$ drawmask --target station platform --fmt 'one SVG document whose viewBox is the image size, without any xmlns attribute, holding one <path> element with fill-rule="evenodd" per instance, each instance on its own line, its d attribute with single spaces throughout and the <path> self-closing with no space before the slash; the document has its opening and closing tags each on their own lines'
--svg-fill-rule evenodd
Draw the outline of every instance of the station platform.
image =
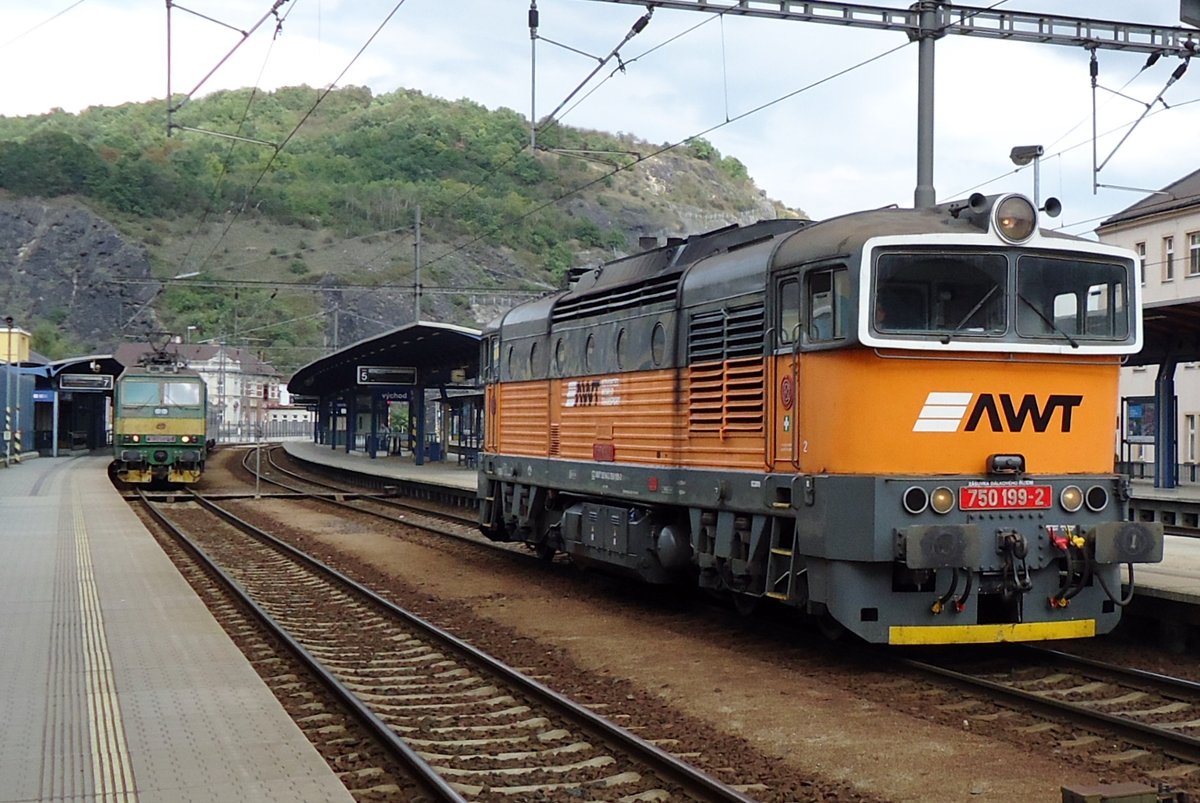
<svg viewBox="0 0 1200 803">
<path fill-rule="evenodd" d="M 108 480 L 108 456 L 36 458 L 0 470 L 0 708 L 0 803 L 39 801 L 175 802 L 280 801 L 353 801 L 352 797 L 291 719 Z"/>
<path fill-rule="evenodd" d="M 427 462 L 420 466 L 416 465 L 412 456 L 379 455 L 373 458 L 362 452 L 355 451 L 347 453 L 343 447 L 336 448 L 307 441 L 283 441 L 281 444 L 285 451 L 299 459 L 346 470 L 407 481 L 415 481 L 474 493 L 478 486 L 477 473 L 474 468 L 443 462 Z"/>
</svg>

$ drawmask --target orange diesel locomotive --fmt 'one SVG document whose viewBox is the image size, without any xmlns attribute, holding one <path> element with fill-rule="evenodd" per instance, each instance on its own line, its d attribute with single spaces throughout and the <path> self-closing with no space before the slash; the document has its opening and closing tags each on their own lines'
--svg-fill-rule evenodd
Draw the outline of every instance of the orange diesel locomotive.
<svg viewBox="0 0 1200 803">
<path fill-rule="evenodd" d="M 568 289 L 511 310 L 484 334 L 487 423 L 480 478 L 481 527 L 493 540 L 524 541 L 546 557 L 563 550 L 576 561 L 617 570 L 654 583 L 686 582 L 729 595 L 741 609 L 769 599 L 801 608 L 835 631 L 844 627 L 867 641 L 900 644 L 960 643 L 1087 637 L 1113 629 L 1123 604 L 1120 565 L 1162 560 L 1162 525 L 1123 521 L 1127 482 L 1112 470 L 1119 362 L 1141 346 L 1138 263 L 1126 250 L 1039 230 L 1035 206 L 1019 195 L 974 197 L 928 209 L 884 208 L 818 222 L 777 220 L 702 234 L 576 274 Z"/>
</svg>

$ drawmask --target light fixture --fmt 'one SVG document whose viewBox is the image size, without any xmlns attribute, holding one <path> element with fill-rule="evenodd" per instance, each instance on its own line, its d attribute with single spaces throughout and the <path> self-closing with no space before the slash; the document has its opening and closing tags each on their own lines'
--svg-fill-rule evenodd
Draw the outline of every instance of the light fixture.
<svg viewBox="0 0 1200 803">
<path fill-rule="evenodd" d="M 1040 159 L 1044 153 L 1044 147 L 1040 145 L 1014 146 L 1010 152 L 1010 158 L 1013 163 L 1020 167 L 1026 166 L 1032 162 L 1034 166 L 1034 186 L 1033 199 L 1035 208 L 1039 205 L 1040 177 Z"/>
</svg>

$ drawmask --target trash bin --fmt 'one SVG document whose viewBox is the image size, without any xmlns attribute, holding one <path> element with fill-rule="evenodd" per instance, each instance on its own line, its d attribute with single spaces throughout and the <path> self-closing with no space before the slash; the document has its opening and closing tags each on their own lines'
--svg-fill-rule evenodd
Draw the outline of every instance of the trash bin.
<svg viewBox="0 0 1200 803">
<path fill-rule="evenodd" d="M 427 444 L 426 451 L 426 459 L 430 461 L 437 462 L 442 459 L 441 453 L 442 451 L 440 442 L 432 441 Z"/>
</svg>

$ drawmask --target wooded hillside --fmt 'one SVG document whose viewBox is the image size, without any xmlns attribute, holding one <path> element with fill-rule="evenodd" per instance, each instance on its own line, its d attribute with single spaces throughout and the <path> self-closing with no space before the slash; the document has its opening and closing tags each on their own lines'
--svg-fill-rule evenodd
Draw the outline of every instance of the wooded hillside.
<svg viewBox="0 0 1200 803">
<path fill-rule="evenodd" d="M 0 215 L 29 225 L 0 226 L 0 308 L 37 334 L 34 347 L 49 356 L 110 350 L 123 339 L 141 337 L 152 328 L 259 348 L 284 371 L 313 360 L 331 346 L 345 344 L 413 320 L 416 210 L 421 214 L 421 318 L 477 326 L 517 300 L 560 284 L 567 270 L 634 250 L 640 236 L 681 236 L 726 225 L 795 214 L 762 197 L 736 159 L 723 156 L 703 139 L 669 150 L 625 136 L 555 126 L 538 133 L 538 151 L 530 151 L 528 121 L 509 109 L 492 111 L 469 101 L 450 102 L 405 90 L 378 96 L 356 86 L 322 94 L 307 86 L 264 93 L 248 90 L 220 92 L 185 104 L 171 116 L 171 136 L 164 102 L 0 120 Z M 30 237 L 55 216 L 42 213 L 83 206 L 121 233 L 121 265 L 56 238 Z M 117 311 L 103 304 L 105 320 L 96 320 L 77 295 L 43 292 L 68 276 L 122 300 Z M 150 274 L 131 272 L 126 247 L 143 249 Z"/>
</svg>

